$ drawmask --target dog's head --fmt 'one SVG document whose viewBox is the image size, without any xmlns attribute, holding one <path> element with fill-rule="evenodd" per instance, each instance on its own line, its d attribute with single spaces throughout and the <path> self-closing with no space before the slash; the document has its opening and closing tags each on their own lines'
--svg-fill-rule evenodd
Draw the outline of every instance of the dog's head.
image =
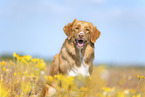
<svg viewBox="0 0 145 97">
<path fill-rule="evenodd" d="M 100 35 L 100 31 L 98 31 L 98 29 L 91 23 L 83 21 L 79 21 L 76 19 L 71 23 L 70 23 L 65 26 L 64 27 L 63 29 L 65 33 L 68 37 L 69 41 L 70 40 L 77 45 L 78 48 L 83 48 L 86 43 L 91 43 L 89 42 L 95 43 L 97 39 L 98 39 Z"/>
</svg>

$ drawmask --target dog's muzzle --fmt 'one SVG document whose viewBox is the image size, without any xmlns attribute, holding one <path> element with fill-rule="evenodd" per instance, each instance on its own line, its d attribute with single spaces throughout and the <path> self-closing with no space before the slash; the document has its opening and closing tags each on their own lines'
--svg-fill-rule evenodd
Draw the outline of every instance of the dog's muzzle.
<svg viewBox="0 0 145 97">
<path fill-rule="evenodd" d="M 80 32 L 78 35 L 76 40 L 75 41 L 78 48 L 81 48 L 85 45 L 86 41 L 85 36 L 83 32 Z"/>
</svg>

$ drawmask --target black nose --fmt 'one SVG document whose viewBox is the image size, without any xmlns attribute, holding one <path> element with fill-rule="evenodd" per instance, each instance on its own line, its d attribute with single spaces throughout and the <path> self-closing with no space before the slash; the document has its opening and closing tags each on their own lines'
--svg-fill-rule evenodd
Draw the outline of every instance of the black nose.
<svg viewBox="0 0 145 97">
<path fill-rule="evenodd" d="M 79 36 L 79 38 L 83 38 L 84 36 L 84 34 L 80 33 Z"/>
</svg>

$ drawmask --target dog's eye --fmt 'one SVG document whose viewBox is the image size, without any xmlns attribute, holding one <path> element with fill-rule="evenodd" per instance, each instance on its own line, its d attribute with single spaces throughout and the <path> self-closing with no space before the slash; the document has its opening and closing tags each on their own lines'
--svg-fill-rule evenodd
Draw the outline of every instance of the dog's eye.
<svg viewBox="0 0 145 97">
<path fill-rule="evenodd" d="M 87 27 L 86 32 L 88 35 L 90 32 L 90 31 Z"/>
<path fill-rule="evenodd" d="M 89 29 L 86 29 L 86 31 L 89 31 Z"/>
<path fill-rule="evenodd" d="M 77 26 L 75 29 L 79 29 Z"/>
</svg>

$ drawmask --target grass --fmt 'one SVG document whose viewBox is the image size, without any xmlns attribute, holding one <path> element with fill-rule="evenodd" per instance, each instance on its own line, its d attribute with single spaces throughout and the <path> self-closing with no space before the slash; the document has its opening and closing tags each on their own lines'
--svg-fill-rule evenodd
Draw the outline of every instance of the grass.
<svg viewBox="0 0 145 97">
<path fill-rule="evenodd" d="M 89 79 L 85 79 L 81 76 L 75 77 L 69 77 L 71 76 L 66 77 L 62 75 L 55 75 L 54 77 L 48 76 L 49 68 L 49 67 L 51 63 L 45 63 L 43 59 L 33 58 L 30 55 L 26 56 L 19 56 L 18 54 L 14 53 L 12 58 L 5 60 L 6 61 L 1 60 L 0 63 L 0 97 L 29 97 L 38 96 L 40 93 L 43 86 L 47 81 L 50 82 L 55 82 L 55 84 L 59 84 L 61 83 L 61 87 L 58 85 L 55 86 L 56 91 L 57 91 L 53 97 L 145 97 L 145 92 L 144 94 L 145 88 L 145 68 L 131 67 L 108 67 L 104 65 L 94 66 L 94 69 L 92 74 L 90 78 Z"/>
</svg>

